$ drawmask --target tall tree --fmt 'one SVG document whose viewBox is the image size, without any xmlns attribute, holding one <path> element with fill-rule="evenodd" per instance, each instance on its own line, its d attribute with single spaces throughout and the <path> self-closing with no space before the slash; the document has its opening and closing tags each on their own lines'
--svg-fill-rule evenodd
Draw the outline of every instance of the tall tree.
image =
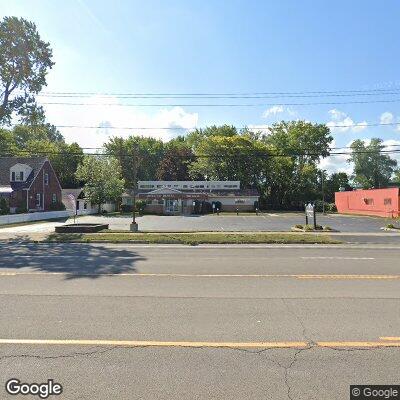
<svg viewBox="0 0 400 400">
<path fill-rule="evenodd" d="M 352 190 L 349 181 L 349 176 L 344 172 L 336 172 L 338 173 L 333 173 L 325 179 L 324 185 L 325 197 L 325 201 L 332 204 L 335 200 L 335 192 L 338 192 L 342 188 L 346 190 Z"/>
<path fill-rule="evenodd" d="M 265 182 L 262 186 L 262 193 L 263 199 L 269 207 L 278 209 L 283 208 L 300 208 L 304 202 L 314 200 L 319 197 L 319 179 L 320 173 L 316 165 L 321 157 L 329 156 L 329 146 L 333 139 L 328 128 L 321 124 L 314 124 L 303 121 L 292 121 L 286 122 L 282 121 L 270 127 L 270 133 L 263 139 L 269 150 L 270 157 L 264 165 L 264 172 Z"/>
<path fill-rule="evenodd" d="M 190 164 L 194 161 L 195 157 L 192 151 L 185 143 L 173 142 L 171 141 L 168 145 L 163 157 L 158 167 L 156 174 L 156 178 L 159 180 L 173 180 L 180 181 L 190 180 L 189 169 Z"/>
<path fill-rule="evenodd" d="M 383 140 L 379 138 L 372 138 L 369 144 L 367 146 L 364 141 L 358 139 L 352 142 L 351 147 L 352 152 L 348 162 L 354 162 L 353 179 L 355 183 L 366 189 L 371 188 L 377 188 L 386 187 L 389 183 L 397 165 L 397 161 L 393 159 L 388 155 L 381 153 Z"/>
<path fill-rule="evenodd" d="M 26 118 L 31 113 L 43 113 L 42 109 L 36 106 L 35 95 L 41 91 L 42 87 L 46 85 L 46 76 L 48 71 L 54 64 L 52 61 L 52 51 L 49 44 L 41 39 L 35 24 L 22 18 L 12 17 L 5 17 L 0 23 L 0 123 L 9 123 L 13 112 Z"/>
<path fill-rule="evenodd" d="M 162 141 L 154 138 L 135 136 L 131 136 L 125 139 L 120 137 L 111 138 L 104 146 L 107 152 L 112 154 L 119 162 L 122 168 L 122 173 L 127 187 L 133 187 L 134 171 L 137 163 L 137 180 L 155 180 L 157 169 L 163 157 L 164 149 L 164 145 Z M 134 156 L 137 152 L 138 163 L 134 161 Z"/>
<path fill-rule="evenodd" d="M 77 179 L 86 182 L 83 189 L 86 197 L 94 204 L 98 204 L 98 212 L 101 213 L 101 204 L 102 204 L 108 201 L 115 201 L 122 195 L 124 188 L 124 180 L 122 179 L 121 168 L 119 163 L 116 159 L 103 156 L 85 156 L 83 163 L 79 165 L 76 174 Z"/>
<path fill-rule="evenodd" d="M 229 135 L 212 135 L 204 137 L 195 148 L 196 161 L 191 164 L 190 169 L 191 176 L 201 175 L 210 180 L 240 180 L 243 188 L 257 185 L 260 180 L 263 170 L 263 164 L 267 155 L 265 144 L 256 140 L 246 133 L 241 134 Z"/>
</svg>

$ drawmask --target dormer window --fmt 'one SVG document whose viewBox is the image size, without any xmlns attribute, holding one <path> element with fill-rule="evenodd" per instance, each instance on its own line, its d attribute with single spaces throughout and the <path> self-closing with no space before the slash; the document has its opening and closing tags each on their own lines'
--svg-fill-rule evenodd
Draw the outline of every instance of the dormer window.
<svg viewBox="0 0 400 400">
<path fill-rule="evenodd" d="M 12 170 L 11 179 L 13 181 L 24 181 L 24 172 L 22 171 L 17 172 L 13 171 Z"/>
</svg>

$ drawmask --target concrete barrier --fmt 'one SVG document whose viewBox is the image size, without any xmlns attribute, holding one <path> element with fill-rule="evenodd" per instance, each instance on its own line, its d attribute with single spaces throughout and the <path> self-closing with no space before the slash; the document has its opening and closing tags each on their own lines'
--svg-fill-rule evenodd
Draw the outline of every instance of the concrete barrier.
<svg viewBox="0 0 400 400">
<path fill-rule="evenodd" d="M 32 213 L 16 214 L 12 214 L 0 216 L 0 225 L 19 223 L 44 220 L 60 218 L 66 218 L 72 216 L 72 212 L 68 210 L 64 211 L 60 211 L 38 212 Z"/>
</svg>

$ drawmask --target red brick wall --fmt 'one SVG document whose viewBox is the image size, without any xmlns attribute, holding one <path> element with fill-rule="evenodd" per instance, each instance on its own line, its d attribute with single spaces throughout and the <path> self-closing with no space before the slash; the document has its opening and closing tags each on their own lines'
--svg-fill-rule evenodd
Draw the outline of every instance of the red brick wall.
<svg viewBox="0 0 400 400">
<path fill-rule="evenodd" d="M 335 203 L 339 213 L 357 214 L 387 217 L 396 217 L 400 216 L 399 211 L 399 207 L 400 199 L 399 188 L 388 188 L 386 189 L 359 190 L 344 192 L 339 192 L 335 193 Z M 391 204 L 388 204 L 388 199 L 390 199 Z"/>
</svg>

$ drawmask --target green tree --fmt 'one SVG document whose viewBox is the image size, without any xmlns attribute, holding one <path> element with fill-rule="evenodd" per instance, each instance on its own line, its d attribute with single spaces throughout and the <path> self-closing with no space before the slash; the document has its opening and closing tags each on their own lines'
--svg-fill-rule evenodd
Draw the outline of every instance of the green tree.
<svg viewBox="0 0 400 400">
<path fill-rule="evenodd" d="M 13 134 L 9 130 L 0 128 L 0 156 L 14 155 L 16 151 L 16 145 Z"/>
<path fill-rule="evenodd" d="M 335 200 L 335 192 L 338 192 L 342 187 L 346 190 L 352 190 L 349 181 L 349 176 L 344 172 L 336 172 L 338 173 L 333 173 L 328 177 L 325 178 L 324 187 L 325 197 L 325 201 L 332 204 Z"/>
<path fill-rule="evenodd" d="M 35 96 L 46 84 L 46 76 L 48 71 L 54 64 L 52 61 L 52 51 L 49 44 L 41 39 L 35 24 L 22 18 L 12 17 L 5 17 L 0 23 L 0 123 L 9 123 L 11 119 L 13 112 L 25 117 L 31 112 L 38 113 L 43 113 L 42 109 L 36 106 Z"/>
<path fill-rule="evenodd" d="M 314 124 L 303 121 L 292 121 L 286 122 L 282 121 L 273 125 L 269 130 L 269 134 L 262 139 L 268 147 L 269 157 L 264 164 L 264 182 L 262 186 L 262 201 L 274 209 L 289 208 L 299 208 L 307 201 L 314 200 L 320 197 L 320 187 L 319 183 L 320 175 L 317 165 L 321 157 L 329 156 L 329 146 L 333 139 L 330 133 L 329 128 L 322 124 Z"/>
<path fill-rule="evenodd" d="M 162 159 L 158 167 L 156 174 L 156 178 L 159 180 L 173 180 L 180 181 L 190 180 L 189 169 L 190 164 L 194 161 L 195 157 L 194 154 L 184 141 L 173 140 L 168 143 Z"/>
<path fill-rule="evenodd" d="M 363 141 L 359 139 L 352 142 L 351 147 L 352 152 L 348 162 L 354 163 L 353 175 L 352 178 L 355 183 L 366 189 L 386 187 L 389 183 L 397 165 L 397 161 L 393 159 L 388 155 L 381 153 L 383 140 L 378 138 L 372 138 L 368 145 Z"/>
<path fill-rule="evenodd" d="M 76 174 L 76 179 L 86 182 L 83 189 L 86 197 L 94 204 L 98 204 L 98 212 L 101 213 L 101 204 L 108 201 L 115 201 L 122 195 L 124 188 L 124 181 L 121 177 L 121 168 L 119 162 L 113 158 L 102 156 L 85 156 L 83 162 L 78 167 Z"/>
<path fill-rule="evenodd" d="M 190 165 L 190 175 L 193 177 L 201 175 L 210 180 L 240 180 L 242 187 L 246 188 L 250 186 L 254 186 L 258 184 L 262 175 L 264 162 L 267 155 L 267 148 L 265 144 L 256 140 L 245 132 L 240 134 L 230 135 L 209 135 L 199 140 L 195 148 L 196 161 Z"/>
<path fill-rule="evenodd" d="M 131 136 L 125 139 L 120 137 L 111 138 L 104 146 L 107 153 L 109 153 L 118 160 L 121 166 L 123 177 L 128 188 L 129 187 L 133 187 L 135 164 L 137 164 L 137 180 L 155 180 L 157 169 L 163 157 L 164 151 L 164 143 L 160 140 L 147 137 Z M 135 162 L 134 157 L 135 153 L 137 156 L 137 162 Z"/>
</svg>

